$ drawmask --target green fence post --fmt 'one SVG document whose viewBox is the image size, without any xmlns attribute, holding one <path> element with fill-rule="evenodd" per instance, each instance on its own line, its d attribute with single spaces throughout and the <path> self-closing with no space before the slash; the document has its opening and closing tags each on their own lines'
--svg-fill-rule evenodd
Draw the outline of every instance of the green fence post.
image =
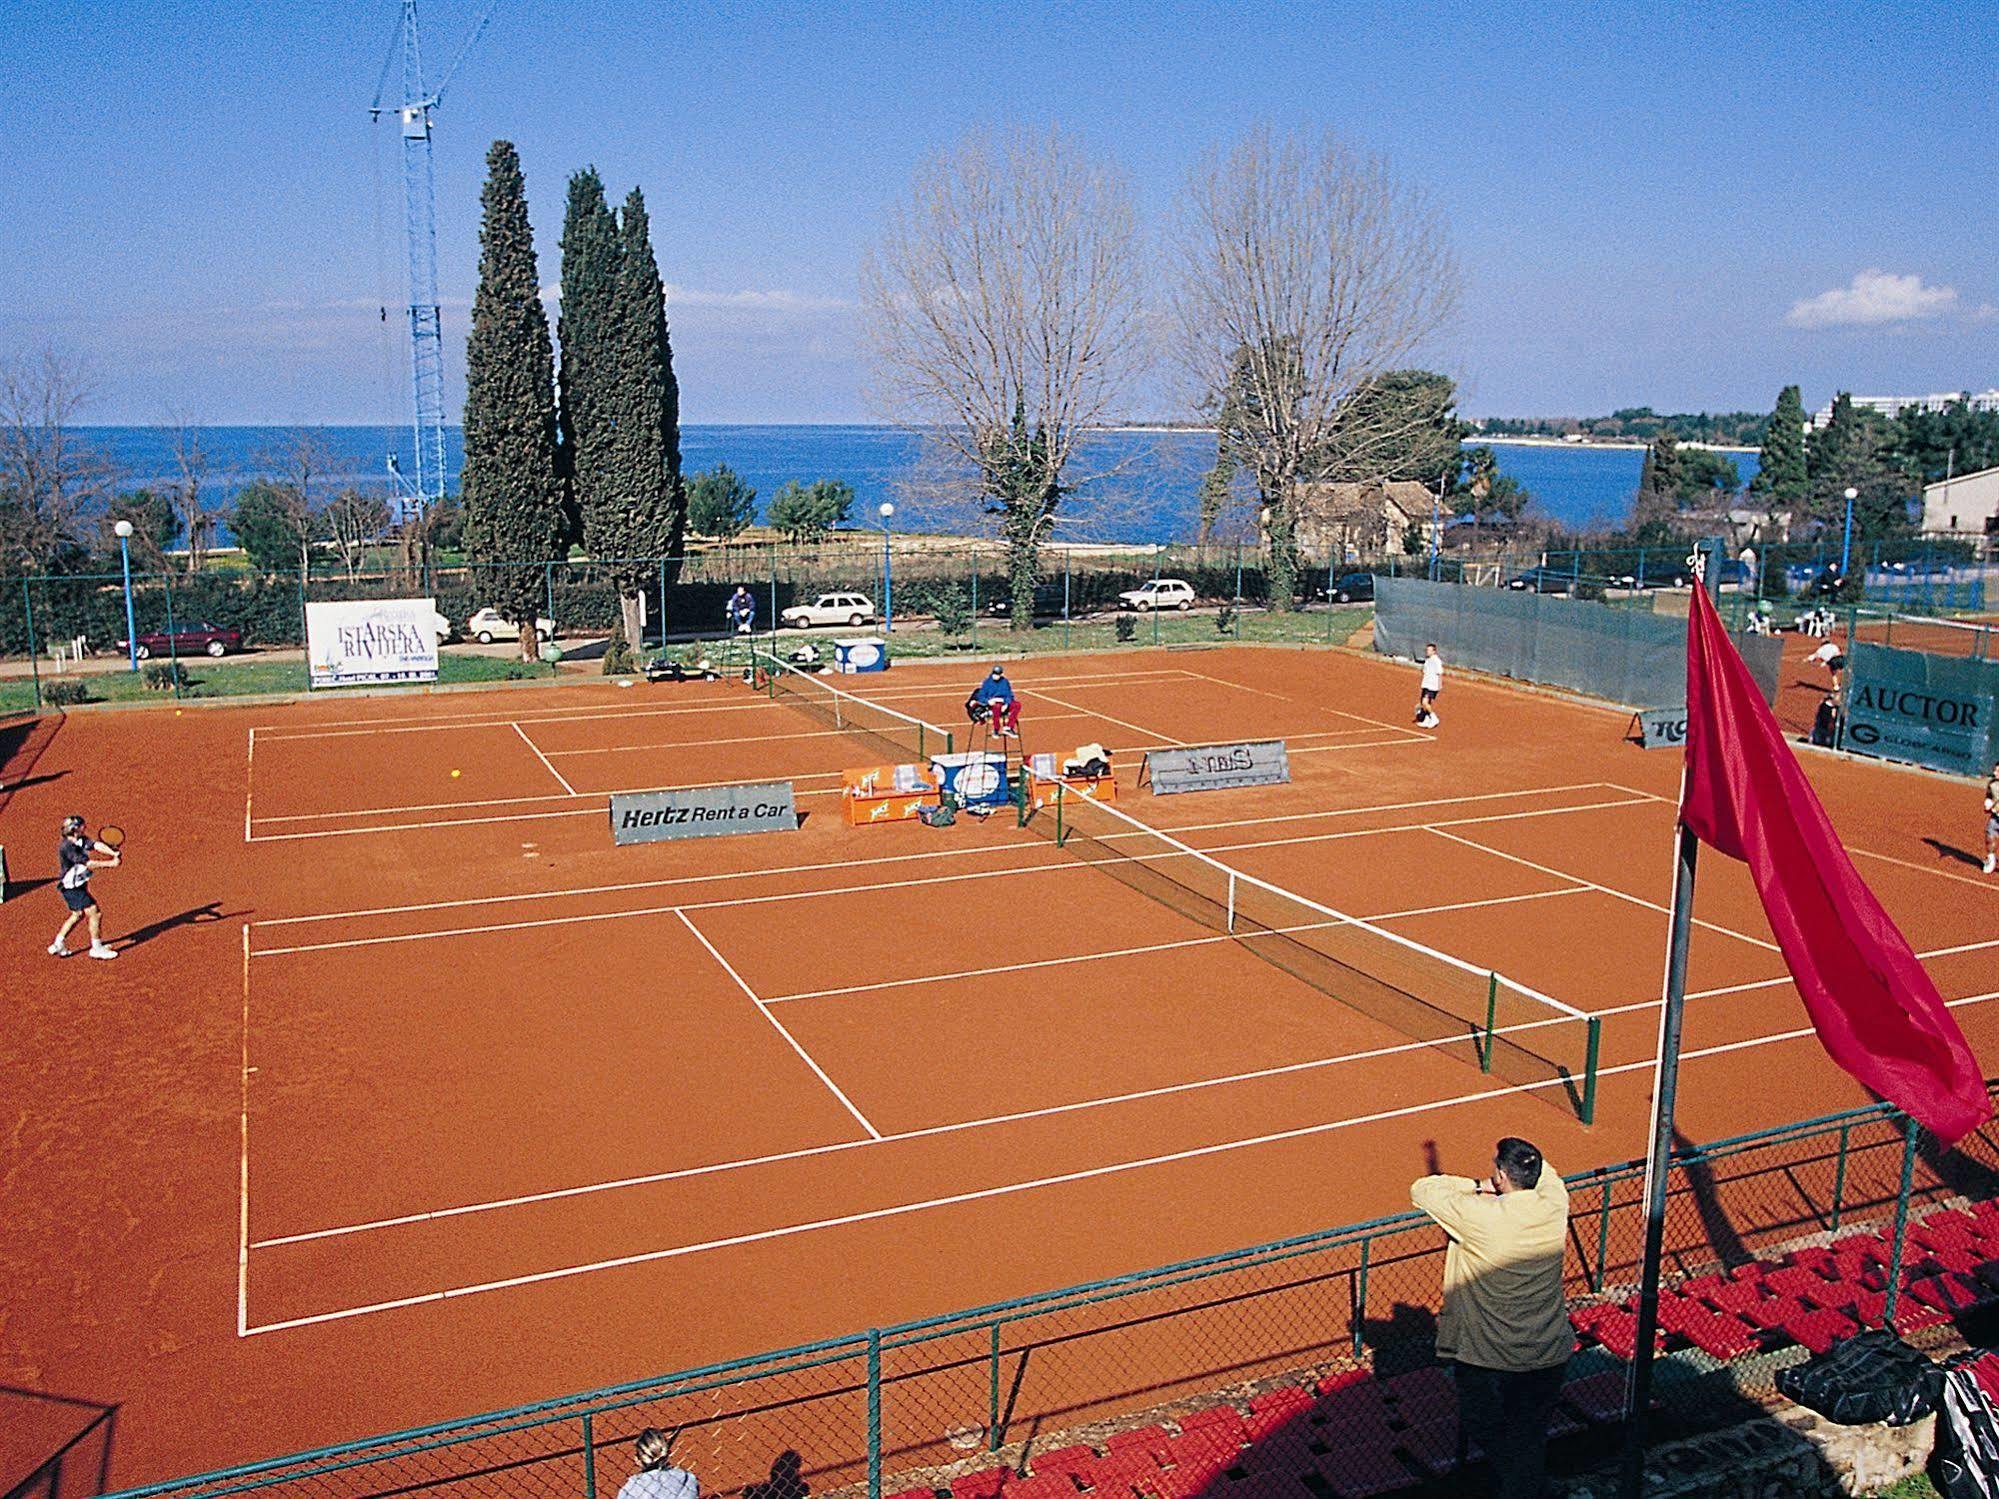
<svg viewBox="0 0 1999 1499">
<path fill-rule="evenodd" d="M 552 627 L 559 627 L 559 622 L 555 616 L 555 599 L 553 591 L 553 561 L 544 561 L 545 579 L 545 591 L 547 603 L 548 618 Z M 556 660 L 550 660 L 548 664 L 552 678 L 557 674 L 558 668 Z M 544 646 L 554 643 L 552 634 L 550 640 Z"/>
<path fill-rule="evenodd" d="M 1836 1232 L 1840 1226 L 1843 1208 L 1843 1194 L 1848 1164 L 1848 1153 L 1850 1134 L 1850 1123 L 1842 1122 L 1839 1131 L 1839 1140 L 1829 1228 Z"/>
<path fill-rule="evenodd" d="M 1584 1125 L 1593 1125 L 1596 1106 L 1601 1034 L 1601 1016 L 1591 1015 L 1587 1022 L 1586 1058 L 1580 1119 Z"/>
<path fill-rule="evenodd" d="M 872 1327 L 867 1333 L 867 1454 L 869 1499 L 881 1499 L 882 1485 L 881 1374 L 881 1332 Z"/>
<path fill-rule="evenodd" d="M 305 665 L 305 684 L 307 691 L 311 692 L 310 641 L 307 611 L 308 591 L 308 573 L 302 568 L 299 572 L 300 621 L 301 629 L 300 644 L 304 647 Z"/>
<path fill-rule="evenodd" d="M 1593 1291 L 1600 1293 L 1603 1289 L 1606 1279 L 1608 1244 L 1613 1197 L 1613 1181 L 1606 1172 L 1600 1176 L 1600 1186 L 1601 1198 L 1599 1216 L 1599 1227 L 1596 1262 L 1592 1286 Z"/>
<path fill-rule="evenodd" d="M 1354 1283 L 1353 1303 L 1350 1318 L 1351 1353 L 1354 1359 L 1360 1359 L 1364 1350 L 1365 1311 L 1367 1299 L 1371 1238 L 1362 1239 L 1360 1259 Z"/>
<path fill-rule="evenodd" d="M 1155 647 L 1161 645 L 1159 611 L 1156 607 L 1152 609 L 1153 643 Z M 1161 546 L 1154 544 L 1154 578 L 1155 588 L 1161 576 Z"/>
<path fill-rule="evenodd" d="M 658 574 L 659 616 L 659 647 L 663 656 L 668 646 L 667 583 L 667 571 L 668 559 L 663 557 L 659 559 Z"/>
<path fill-rule="evenodd" d="M 596 1499 L 596 1484 L 594 1460 L 594 1429 L 593 1416 L 586 1412 L 582 1417 L 582 1442 L 583 1450 L 585 1499 Z"/>
<path fill-rule="evenodd" d="M 1063 649 L 1069 649 L 1071 642 L 1071 596 L 1072 562 L 1071 550 L 1065 545 L 1064 554 L 1063 626 Z"/>
<path fill-rule="evenodd" d="M 972 553 L 972 567 L 970 589 L 970 631 L 973 648 L 976 652 L 978 642 L 979 616 L 978 594 L 979 574 L 979 566 L 977 553 L 975 548 Z"/>
<path fill-rule="evenodd" d="M 35 635 L 30 580 L 24 576 L 22 582 L 27 643 L 31 666 L 35 710 L 38 714 L 43 708 L 39 674 L 38 647 Z"/>
<path fill-rule="evenodd" d="M 990 1328 L 988 1449 L 995 1452 L 1002 1444 L 1000 1429 L 1000 1382 L 1001 1326 L 996 1320 Z"/>
<path fill-rule="evenodd" d="M 777 650 L 778 621 L 777 590 L 777 547 L 773 544 L 770 560 L 769 597 L 769 649 L 774 656 Z"/>
<path fill-rule="evenodd" d="M 162 573 L 165 600 L 171 677 L 174 698 L 178 701 L 182 698 L 181 673 L 178 663 L 176 637 L 175 614 L 173 603 L 171 573 Z"/>
<path fill-rule="evenodd" d="M 1904 1150 L 1891 1249 L 1890 1273 L 1883 1316 L 1883 1327 L 1893 1332 L 1900 1295 L 1908 1214 L 1912 1192 L 1918 1127 L 1914 1119 L 1904 1115 Z"/>
</svg>

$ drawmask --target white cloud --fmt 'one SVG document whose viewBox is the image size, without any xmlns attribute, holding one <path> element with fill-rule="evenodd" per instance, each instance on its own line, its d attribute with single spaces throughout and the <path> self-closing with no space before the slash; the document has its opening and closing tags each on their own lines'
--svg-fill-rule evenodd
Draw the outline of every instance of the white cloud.
<svg viewBox="0 0 1999 1499">
<path fill-rule="evenodd" d="M 668 284 L 666 289 L 669 309 L 676 307 L 716 308 L 787 315 L 837 312 L 848 310 L 852 304 L 844 299 L 780 290 L 713 291 Z"/>
<path fill-rule="evenodd" d="M 1965 314 L 1980 320 L 1991 315 L 1993 308 L 1966 308 L 1955 287 L 1925 285 L 1920 275 L 1896 275 L 1873 267 L 1857 273 L 1849 284 L 1794 303 L 1785 319 L 1791 326 L 1808 329 L 1881 326 Z"/>
</svg>

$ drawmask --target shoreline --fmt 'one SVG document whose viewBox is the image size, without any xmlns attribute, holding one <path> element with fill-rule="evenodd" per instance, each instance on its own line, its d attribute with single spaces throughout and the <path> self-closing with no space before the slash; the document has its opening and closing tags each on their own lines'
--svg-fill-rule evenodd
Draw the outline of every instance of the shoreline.
<svg viewBox="0 0 1999 1499">
<path fill-rule="evenodd" d="M 1643 452 L 1650 446 L 1647 442 L 1637 439 L 1601 439 L 1574 441 L 1556 437 L 1515 435 L 1502 436 L 1479 434 L 1464 441 L 1470 445 L 1545 447 L 1569 450 L 1580 449 L 1622 450 Z M 1678 443 L 1677 447 L 1733 454 L 1755 455 L 1760 453 L 1760 447 L 1718 444 L 1687 440 Z"/>
</svg>

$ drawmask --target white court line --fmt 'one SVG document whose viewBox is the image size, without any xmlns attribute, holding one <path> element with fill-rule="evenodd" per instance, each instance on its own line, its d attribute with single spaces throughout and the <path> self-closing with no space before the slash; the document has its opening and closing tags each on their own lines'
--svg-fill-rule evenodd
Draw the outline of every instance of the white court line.
<svg viewBox="0 0 1999 1499">
<path fill-rule="evenodd" d="M 1572 879 L 1588 885 L 1602 893 L 1662 914 L 1671 914 L 1668 907 L 1607 886 L 1595 884 L 1583 878 L 1489 846 L 1433 826 L 1430 830 L 1447 839 L 1552 876 Z M 1694 916 L 1692 924 L 1773 952 L 1780 952 L 1778 945 Z"/>
<path fill-rule="evenodd" d="M 282 1320 L 249 1329 L 251 1333 L 274 1332 L 647 1263 L 659 1262 L 705 1252 L 1001 1197 L 1316 1136 L 1566 1084 L 1559 1078 L 1533 1084 L 1497 1088 L 1254 1136 L 932 1198 L 575 1265 Z M 1815 1034 L 1808 1028 L 1683 1052 L 1683 1062 L 1809 1037 Z M 1600 1069 L 1599 1077 L 1654 1069 L 1656 1059 Z M 1953 1007 L 1988 1001 L 1999 994 L 1984 994 L 1950 1002 Z"/>
<path fill-rule="evenodd" d="M 767 904 L 949 884 L 1091 869 L 1090 863 L 1061 859 L 1016 869 L 960 871 L 940 875 L 736 897 L 451 928 L 258 949 L 254 956 L 266 957 L 539 928 Z M 1195 851 L 1209 855 L 1381 835 L 1401 831 L 1438 831 L 1444 824 L 1430 824 L 1307 835 L 1288 839 L 1227 844 Z M 1454 825 L 1514 820 L 1592 809 L 1578 806 L 1458 820 Z M 1177 851 L 1163 854 L 1134 856 L 1135 862 L 1161 862 L 1190 856 Z M 1551 869 L 1542 872 L 1599 890 L 1604 888 Z"/>
<path fill-rule="evenodd" d="M 574 797 L 578 794 L 568 781 L 558 772 L 549 759 L 532 740 L 517 721 L 511 725 L 527 745 L 569 796 Z"/>
<path fill-rule="evenodd" d="M 244 834 L 246 843 L 252 840 L 252 802 L 254 786 L 254 754 L 256 739 L 256 729 L 253 725 L 249 730 L 246 758 L 246 792 Z"/>
<path fill-rule="evenodd" d="M 282 725 L 259 725 L 268 740 L 297 740 L 332 737 L 354 737 L 371 733 L 432 732 L 505 726 L 515 720 L 537 724 L 728 712 L 769 710 L 769 700 L 723 701 L 728 684 L 716 684 L 723 689 L 712 701 L 665 707 L 632 707 L 625 703 L 609 703 L 587 711 L 507 712 L 499 709 L 490 715 L 464 714 L 413 722 L 407 717 L 341 720 L 314 728 L 287 729 Z M 1177 668 L 1116 675 L 1094 674 L 1047 678 L 1056 685 L 1105 685 L 1193 675 Z M 894 702 L 942 696 L 952 689 L 927 685 L 868 694 L 869 701 Z"/>
<path fill-rule="evenodd" d="M 529 1205 L 847 1151 L 873 1142 L 853 1140 L 561 1188 L 257 1240 L 251 1248 L 267 1248 Z M 897 1132 L 884 1136 L 880 1144 L 933 1137 L 1290 1074 L 1433 1049 L 1437 1042 L 1402 1042 L 1393 1045 L 1102 1097 Z M 1782 977 L 1688 992 L 1687 1002 L 1719 997 L 1790 983 L 1788 973 Z M 1656 1010 L 1664 1001 L 1655 997 L 1595 1012 L 1599 1018 Z M 1500 1026 L 1496 1033 L 1509 1035 L 1566 1022 L 1558 1018 Z M 1942 949 L 1917 955 L 1924 959 L 1959 949 Z M 1998 941 L 1973 946 L 1999 946 Z"/>
<path fill-rule="evenodd" d="M 676 913 L 682 922 L 770 1024 L 873 1140 L 880 1141 L 883 1136 L 833 1081 L 820 1065 L 772 1013 L 766 1004 L 683 910 Z"/>
<path fill-rule="evenodd" d="M 1252 940 L 1257 933 L 1223 934 L 981 968 L 915 976 L 894 980 L 796 992 L 769 997 L 769 1004 L 845 996 L 934 983 L 944 983 L 1075 964 Z M 1350 915 L 1339 921 L 1320 921 L 1273 929 L 1279 934 L 1288 935 L 1361 922 L 1376 923 L 1588 892 L 1578 883 L 1567 888 L 1378 913 L 1361 916 Z"/>
<path fill-rule="evenodd" d="M 513 905 L 522 901 L 623 893 L 656 888 L 852 868 L 857 861 L 846 859 L 550 890 L 544 890 L 262 919 L 254 924 L 261 928 L 499 904 Z M 1188 825 L 1163 830 L 1178 836 L 1181 832 L 1215 830 L 1335 816 L 1357 816 L 1591 789 L 1604 783 L 1589 783 L 1365 806 L 1324 813 L 1319 812 Z M 880 856 L 866 861 L 869 865 L 889 865 L 916 861 L 1045 850 L 1044 843 L 990 844 Z M 1421 828 L 1429 824 L 1408 824 L 1374 831 L 1401 831 Z"/>
<path fill-rule="evenodd" d="M 250 928 L 247 923 L 242 926 L 242 998 L 239 1214 L 236 1327 L 239 1338 L 248 1335 L 248 1267 L 251 1244 L 249 1222 L 249 1147 L 250 1109 L 249 1089 L 250 983 Z"/>
<path fill-rule="evenodd" d="M 1089 709 L 1065 700 L 1031 684 L 1024 684 L 1021 690 L 1064 708 L 1111 723 L 1148 737 L 1155 737 L 1164 741 L 1167 746 L 1183 747 L 1186 742 L 1106 713 Z"/>
<path fill-rule="evenodd" d="M 1991 892 L 1999 892 L 1999 886 L 1989 880 L 1960 874 L 1888 855 L 1846 843 L 1848 852 L 1950 880 Z M 1633 795 L 1639 795 L 1677 808 L 1677 803 L 1671 798 L 1640 791 L 1633 791 Z M 1624 787 L 1613 787 L 1613 789 L 1632 790 Z"/>
<path fill-rule="evenodd" d="M 1858 854 L 1915 871 L 1931 874 L 1993 893 L 1999 893 L 1999 885 L 1995 885 L 1990 878 L 1976 878 L 1924 865 L 1849 845 L 1849 852 Z"/>
<path fill-rule="evenodd" d="M 1210 676 L 1190 669 L 1187 674 L 1220 686 L 1263 695 L 1296 707 L 1307 707 L 1394 731 L 1410 740 L 1430 742 L 1430 736 L 1416 734 L 1406 725 L 1390 723 L 1303 698 L 1294 697 L 1269 690 Z"/>
</svg>

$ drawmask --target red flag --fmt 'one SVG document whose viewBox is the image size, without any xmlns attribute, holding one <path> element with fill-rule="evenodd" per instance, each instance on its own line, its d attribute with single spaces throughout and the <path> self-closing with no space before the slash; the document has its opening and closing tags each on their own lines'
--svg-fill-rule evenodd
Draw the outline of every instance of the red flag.
<svg viewBox="0 0 1999 1499">
<path fill-rule="evenodd" d="M 1913 1117 L 1946 1144 L 1954 1143 L 1990 1117 L 1984 1075 L 1959 1027 L 1906 939 L 1860 877 L 1703 587 L 1694 587 L 1688 639 L 1686 770 L 1681 819 L 1703 842 L 1748 865 L 1765 911 L 1818 1036 L 1834 1060 L 1857 1080 Z"/>
</svg>

